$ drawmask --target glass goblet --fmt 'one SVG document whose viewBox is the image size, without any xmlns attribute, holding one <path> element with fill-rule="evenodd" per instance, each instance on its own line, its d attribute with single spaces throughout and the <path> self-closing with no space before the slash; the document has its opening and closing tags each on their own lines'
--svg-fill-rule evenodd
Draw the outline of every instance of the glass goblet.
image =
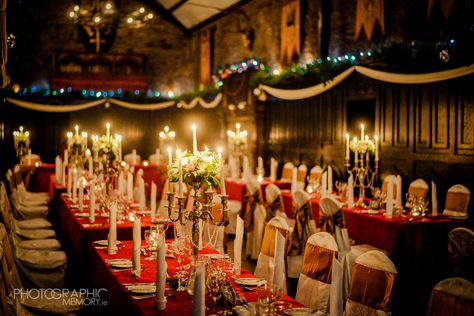
<svg viewBox="0 0 474 316">
<path fill-rule="evenodd" d="M 150 254 L 150 256 L 146 258 L 144 259 L 146 260 L 154 260 L 155 258 L 153 254 L 153 248 L 152 248 L 156 242 L 156 231 L 152 230 L 145 230 L 144 235 L 145 240 L 148 245 L 147 251 L 148 250 Z"/>
</svg>

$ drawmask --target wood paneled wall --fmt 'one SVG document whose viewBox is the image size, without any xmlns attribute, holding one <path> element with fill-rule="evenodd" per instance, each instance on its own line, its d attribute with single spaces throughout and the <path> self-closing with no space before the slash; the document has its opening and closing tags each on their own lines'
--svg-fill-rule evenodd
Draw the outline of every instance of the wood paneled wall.
<svg viewBox="0 0 474 316">
<path fill-rule="evenodd" d="M 354 74 L 348 80 L 324 94 L 308 99 L 296 101 L 287 101 L 271 98 L 264 103 L 259 103 L 260 111 L 264 112 L 258 152 L 268 159 L 273 156 L 281 162 L 291 161 L 296 164 L 304 163 L 311 167 L 316 164 L 326 167 L 329 163 L 336 169 L 337 177 L 347 177 L 344 167 L 344 136 L 347 131 L 358 131 L 358 126 L 347 126 L 347 117 L 348 107 L 364 100 L 376 103 L 374 116 L 375 130 L 369 131 L 370 135 L 379 134 L 381 141 L 381 174 L 394 173 L 402 175 L 404 192 L 412 180 L 422 177 L 426 182 L 435 181 L 438 187 L 438 196 L 440 208 L 444 207 L 445 193 L 450 186 L 459 183 L 466 185 L 474 193 L 474 88 L 474 75 L 436 83 L 417 85 L 405 85 L 385 83 Z M 474 203 L 471 198 L 470 207 L 471 215 Z M 352 113 L 358 109 L 350 109 Z"/>
</svg>

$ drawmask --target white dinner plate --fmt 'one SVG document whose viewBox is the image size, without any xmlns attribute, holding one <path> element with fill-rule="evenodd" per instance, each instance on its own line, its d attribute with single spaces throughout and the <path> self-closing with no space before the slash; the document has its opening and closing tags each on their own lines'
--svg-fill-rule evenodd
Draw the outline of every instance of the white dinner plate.
<svg viewBox="0 0 474 316">
<path fill-rule="evenodd" d="M 96 240 L 98 241 L 94 241 L 94 244 L 98 246 L 108 246 L 108 240 Z M 118 246 L 121 242 L 117 240 L 117 244 Z"/>
<path fill-rule="evenodd" d="M 235 278 L 235 283 L 240 285 L 249 286 L 258 286 L 262 285 L 266 283 L 266 280 L 261 278 L 237 278 L 236 280 Z"/>
<path fill-rule="evenodd" d="M 315 309 L 304 307 L 300 307 L 302 308 L 292 308 L 284 310 L 285 315 L 301 316 L 306 315 L 318 315 L 317 311 Z"/>
<path fill-rule="evenodd" d="M 74 209 L 78 209 L 79 207 L 79 205 L 77 204 L 71 204 L 70 203 L 69 208 Z"/>
<path fill-rule="evenodd" d="M 155 293 L 156 291 L 156 285 L 148 284 L 134 284 L 136 285 L 131 285 L 127 286 L 127 288 L 131 293 L 138 294 L 148 294 Z"/>
<path fill-rule="evenodd" d="M 459 216 L 450 216 L 447 218 L 452 219 L 459 219 L 457 220 L 462 219 L 466 219 L 469 217 L 466 215 L 463 215 Z"/>
<path fill-rule="evenodd" d="M 124 269 L 132 268 L 133 267 L 132 262 L 131 260 L 118 260 L 116 261 L 108 261 L 109 265 L 113 268 Z"/>
<path fill-rule="evenodd" d="M 226 254 L 204 254 L 204 256 L 209 257 L 211 259 L 221 259 L 228 258 L 228 255 Z"/>
<path fill-rule="evenodd" d="M 84 218 L 88 218 L 90 214 L 87 212 L 84 212 L 80 213 L 75 213 L 76 218 L 77 217 Z"/>
<path fill-rule="evenodd" d="M 140 203 L 131 203 L 130 206 L 130 208 L 139 208 L 141 206 Z"/>
<path fill-rule="evenodd" d="M 379 213 L 379 211 L 377 210 L 373 210 L 369 209 L 371 210 L 367 210 L 367 214 L 372 215 L 378 215 Z"/>
</svg>

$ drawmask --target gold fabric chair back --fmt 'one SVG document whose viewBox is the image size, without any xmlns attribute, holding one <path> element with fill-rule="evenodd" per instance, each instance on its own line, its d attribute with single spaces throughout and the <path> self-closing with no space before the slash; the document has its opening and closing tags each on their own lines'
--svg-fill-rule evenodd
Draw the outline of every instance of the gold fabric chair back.
<svg viewBox="0 0 474 316">
<path fill-rule="evenodd" d="M 448 250 L 450 258 L 453 276 L 460 277 L 470 280 L 474 280 L 474 231 L 465 227 L 458 227 L 449 232 L 448 237 Z"/>
<path fill-rule="evenodd" d="M 318 166 L 314 166 L 310 171 L 310 176 L 309 174 L 310 180 L 311 181 L 313 181 L 320 182 L 321 176 L 323 172 L 322 168 L 321 167 L 317 165 Z"/>
<path fill-rule="evenodd" d="M 383 252 L 376 250 L 371 250 L 361 255 L 356 259 L 355 264 L 352 270 L 352 275 L 349 296 L 346 303 L 346 309 L 345 316 L 366 315 L 389 315 L 391 308 L 390 303 L 393 289 L 397 275 L 397 270 L 392 262 Z"/>
<path fill-rule="evenodd" d="M 294 167 L 293 163 L 289 162 L 286 162 L 284 166 L 282 171 L 281 180 L 285 180 L 290 181 L 292 180 L 293 169 Z"/>
<path fill-rule="evenodd" d="M 466 279 L 460 278 L 450 278 L 441 281 L 435 285 L 431 292 L 430 299 L 428 305 L 428 309 L 427 316 L 433 316 L 460 315 L 474 315 L 474 284 Z"/>
<path fill-rule="evenodd" d="M 275 217 L 269 221 L 265 227 L 265 229 L 261 247 L 261 253 L 262 253 L 270 257 L 274 257 L 275 247 L 276 232 L 280 232 L 285 238 L 285 249 L 288 249 L 290 242 L 290 237 L 291 237 L 289 228 L 286 223 L 286 219 L 279 217 Z"/>
<path fill-rule="evenodd" d="M 306 177 L 308 169 L 306 165 L 305 164 L 301 164 L 298 168 L 297 177 L 297 181 L 299 182 L 303 182 L 303 184 L 306 180 Z"/>
<path fill-rule="evenodd" d="M 450 215 L 456 216 L 463 215 L 467 215 L 467 210 L 470 198 L 470 192 L 464 185 L 458 184 L 451 187 L 447 192 L 445 204 L 445 208 L 443 213 Z"/>
<path fill-rule="evenodd" d="M 429 187 L 427 183 L 422 179 L 421 178 L 413 181 L 409 186 L 408 193 L 416 197 L 426 198 L 428 193 Z"/>
</svg>

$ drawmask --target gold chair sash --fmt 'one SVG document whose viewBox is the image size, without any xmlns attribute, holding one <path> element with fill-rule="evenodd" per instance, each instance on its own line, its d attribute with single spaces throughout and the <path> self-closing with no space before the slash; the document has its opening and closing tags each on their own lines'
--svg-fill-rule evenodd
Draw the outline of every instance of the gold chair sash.
<svg viewBox="0 0 474 316">
<path fill-rule="evenodd" d="M 321 228 L 321 231 L 324 231 L 334 235 L 335 233 L 335 227 L 338 226 L 341 228 L 346 228 L 344 214 L 342 210 L 343 209 L 339 209 L 335 214 L 331 215 L 327 215 L 320 213 L 319 227 Z"/>
<path fill-rule="evenodd" d="M 281 178 L 284 179 L 292 179 L 292 177 L 293 169 L 291 168 L 283 168 L 282 174 Z"/>
<path fill-rule="evenodd" d="M 474 301 L 470 300 L 441 291 L 435 290 L 433 288 L 430 298 L 427 315 L 434 316 L 457 315 L 474 315 Z"/>
<path fill-rule="evenodd" d="M 337 251 L 335 251 L 316 245 L 308 243 L 305 250 L 303 264 L 302 268 L 301 273 L 307 276 L 312 279 L 328 284 L 331 283 L 333 260 L 337 255 Z"/>
<path fill-rule="evenodd" d="M 313 215 L 311 207 L 310 202 L 307 202 L 298 210 L 294 211 L 295 226 L 291 238 L 291 246 L 289 254 L 291 256 L 302 255 L 303 253 L 304 247 L 309 236 L 305 236 L 305 228 L 308 222 L 313 219 Z"/>
<path fill-rule="evenodd" d="M 289 252 L 290 241 L 289 239 L 291 236 L 288 230 L 282 228 L 267 224 L 265 228 L 264 234 L 261 247 L 261 253 L 262 253 L 270 257 L 274 257 L 274 256 L 276 233 L 279 232 L 284 236 L 285 240 L 285 253 Z"/>
<path fill-rule="evenodd" d="M 410 194 L 417 197 L 426 198 L 428 192 L 428 188 L 414 187 L 413 186 L 408 188 L 410 189 L 408 190 Z"/>
<path fill-rule="evenodd" d="M 306 178 L 307 170 L 298 170 L 297 175 L 297 181 L 301 182 L 305 182 Z"/>
<path fill-rule="evenodd" d="M 279 197 L 272 202 L 267 202 L 266 205 L 266 212 L 265 223 L 267 223 L 274 217 L 275 217 L 278 211 L 283 212 L 284 212 L 284 205 L 283 200 L 281 195 L 280 193 Z"/>
<path fill-rule="evenodd" d="M 244 203 L 246 206 L 246 210 L 244 216 L 244 227 L 246 231 L 251 231 L 253 228 L 253 218 L 254 212 L 256 208 L 259 203 L 261 204 L 263 200 L 262 195 L 260 188 L 258 188 L 254 194 L 249 194 L 251 193 L 247 192 L 244 198 Z"/>
<path fill-rule="evenodd" d="M 449 192 L 448 190 L 446 198 L 445 209 L 448 210 L 460 212 L 467 212 L 467 208 L 469 199 L 471 194 L 459 192 Z"/>
<path fill-rule="evenodd" d="M 356 302 L 373 308 L 378 310 L 389 311 L 390 309 L 390 305 L 391 295 L 394 284 L 396 278 L 396 274 L 389 272 L 375 269 L 356 263 L 353 268 L 352 273 L 352 278 L 349 299 Z"/>
</svg>

